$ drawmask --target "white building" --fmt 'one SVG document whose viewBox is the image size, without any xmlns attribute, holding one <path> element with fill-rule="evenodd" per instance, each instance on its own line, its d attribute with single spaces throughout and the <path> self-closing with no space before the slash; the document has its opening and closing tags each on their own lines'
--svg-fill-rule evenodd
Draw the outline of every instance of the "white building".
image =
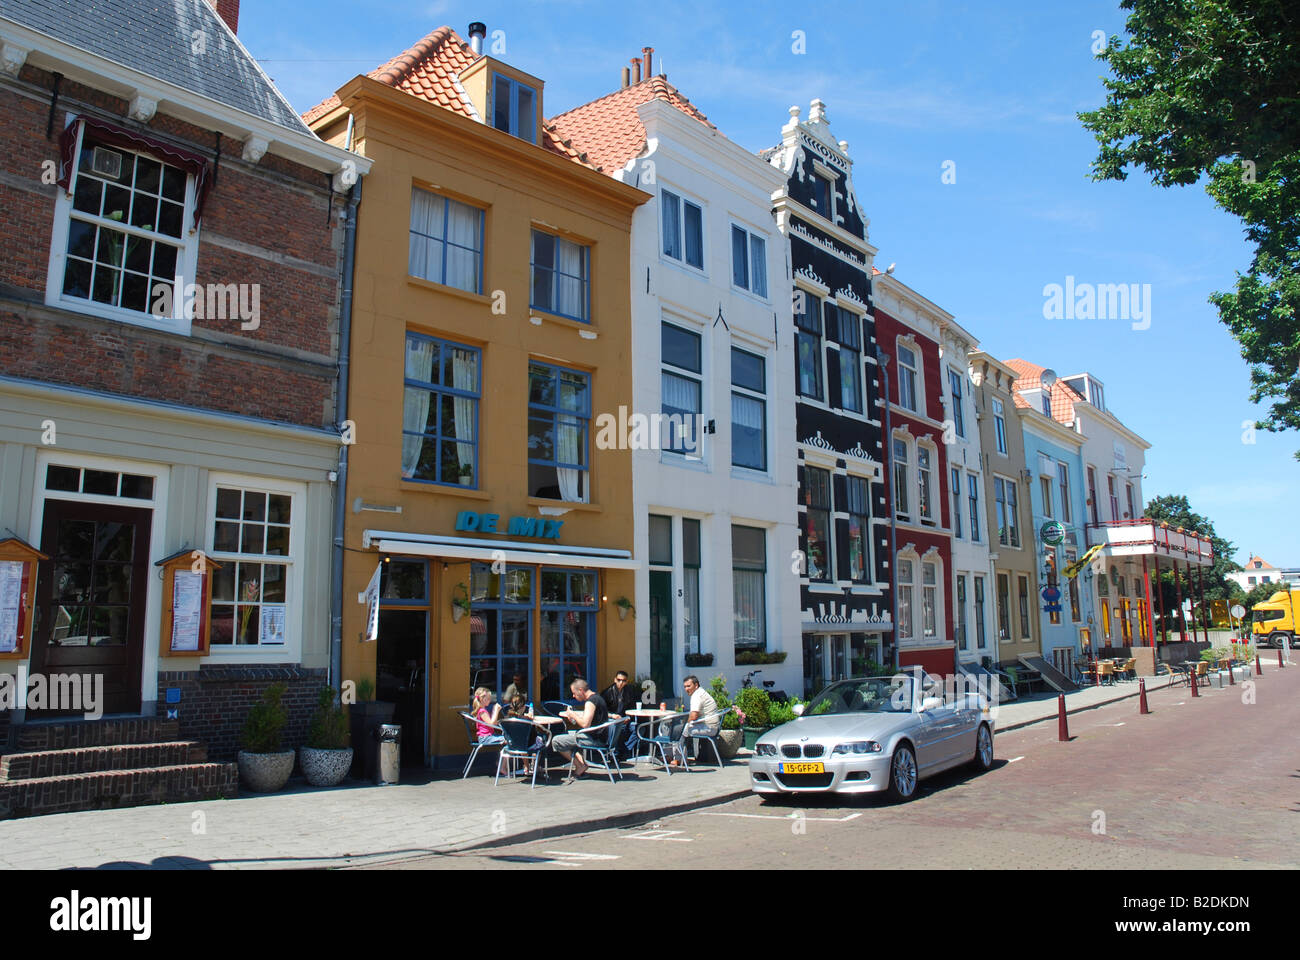
<svg viewBox="0 0 1300 960">
<path fill-rule="evenodd" d="M 1245 570 L 1226 574 L 1227 578 L 1234 581 L 1247 593 L 1261 584 L 1280 584 L 1284 581 L 1294 584 L 1300 583 L 1300 568 L 1277 568 L 1260 557 L 1252 555 L 1245 565 Z"/>
<path fill-rule="evenodd" d="M 678 415 L 687 426 L 649 431 L 659 447 L 634 453 L 635 556 L 644 562 L 637 572 L 636 672 L 653 677 L 661 698 L 681 695 L 682 677 L 695 672 L 707 686 L 711 676 L 724 673 L 733 692 L 746 672 L 757 669 L 779 689 L 798 693 L 801 673 L 799 586 L 797 558 L 794 357 L 789 341 L 777 344 L 777 332 L 792 329 L 793 317 L 784 245 L 771 213 L 771 196 L 785 183 L 782 173 L 728 139 L 661 76 L 652 75 L 647 56 L 647 78 L 553 119 L 559 134 L 612 176 L 656 195 L 633 218 L 632 267 L 633 389 L 636 415 Z M 737 654 L 757 655 L 786 652 L 784 664 L 736 664 Z"/>
</svg>

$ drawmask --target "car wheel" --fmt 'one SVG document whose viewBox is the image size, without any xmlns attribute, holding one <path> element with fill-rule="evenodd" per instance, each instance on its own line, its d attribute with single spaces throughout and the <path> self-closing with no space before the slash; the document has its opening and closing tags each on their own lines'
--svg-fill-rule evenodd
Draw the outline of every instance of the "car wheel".
<svg viewBox="0 0 1300 960">
<path fill-rule="evenodd" d="M 918 782 L 918 773 L 914 751 L 910 745 L 903 743 L 895 749 L 891 763 L 890 782 L 888 792 L 891 798 L 898 802 L 907 802 L 915 796 Z"/>
<path fill-rule="evenodd" d="M 993 737 L 987 724 L 981 722 L 977 734 L 976 752 L 973 763 L 981 773 L 992 769 L 994 758 Z"/>
</svg>

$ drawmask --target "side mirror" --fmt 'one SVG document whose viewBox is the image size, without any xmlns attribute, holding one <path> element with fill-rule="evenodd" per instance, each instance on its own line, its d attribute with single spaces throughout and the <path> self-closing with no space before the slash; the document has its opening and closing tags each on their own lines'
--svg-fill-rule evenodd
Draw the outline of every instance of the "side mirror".
<svg viewBox="0 0 1300 960">
<path fill-rule="evenodd" d="M 805 708 L 805 704 L 796 704 L 792 709 L 792 711 L 796 717 L 803 715 Z"/>
<path fill-rule="evenodd" d="M 939 708 L 943 706 L 943 699 L 935 697 L 927 697 L 922 700 L 920 707 L 920 712 L 925 712 Z"/>
</svg>

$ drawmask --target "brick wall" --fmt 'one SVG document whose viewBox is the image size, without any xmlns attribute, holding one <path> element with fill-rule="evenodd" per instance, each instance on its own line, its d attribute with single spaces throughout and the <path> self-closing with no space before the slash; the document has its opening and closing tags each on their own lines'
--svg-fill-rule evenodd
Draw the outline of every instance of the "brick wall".
<svg viewBox="0 0 1300 960">
<path fill-rule="evenodd" d="M 145 125 L 126 117 L 128 102 L 65 80 L 55 112 L 52 139 L 45 137 L 52 77 L 28 65 L 17 80 L 0 82 L 0 119 L 7 133 L 0 141 L 0 326 L 0 373 L 310 426 L 332 424 L 337 346 L 338 273 L 342 239 L 336 215 L 344 199 L 337 195 L 327 220 L 328 182 L 324 174 L 267 154 L 255 165 L 240 160 L 241 143 L 223 138 L 215 185 L 208 195 L 198 239 L 197 284 L 258 284 L 260 322 L 256 330 L 243 330 L 239 319 L 195 318 L 189 337 L 44 305 L 52 232 L 68 225 L 55 223 L 56 187 L 48 182 L 49 161 L 59 161 L 58 137 L 68 112 L 86 113 L 215 159 L 217 134 L 160 113 Z"/>
<path fill-rule="evenodd" d="M 159 672 L 158 677 L 158 715 L 165 718 L 168 705 L 165 701 L 167 688 L 180 688 L 179 717 L 181 738 L 201 740 L 207 745 L 209 759 L 215 761 L 233 760 L 239 749 L 239 737 L 248 712 L 271 684 L 280 681 L 288 686 L 282 700 L 289 717 L 283 736 L 283 749 L 295 749 L 305 742 L 310 720 L 315 711 L 320 689 L 327 684 L 326 670 L 304 668 L 294 665 L 204 665 L 196 672 Z"/>
</svg>

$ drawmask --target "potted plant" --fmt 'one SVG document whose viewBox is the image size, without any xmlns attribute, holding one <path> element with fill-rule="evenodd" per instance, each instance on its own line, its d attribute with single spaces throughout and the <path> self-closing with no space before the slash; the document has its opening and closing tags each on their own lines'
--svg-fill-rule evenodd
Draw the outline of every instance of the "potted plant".
<svg viewBox="0 0 1300 960">
<path fill-rule="evenodd" d="M 743 723 L 744 747 L 752 750 L 758 738 L 762 736 L 770 725 L 770 698 L 766 690 L 754 687 L 746 687 L 741 690 L 736 698 L 736 705 L 745 718 Z"/>
<path fill-rule="evenodd" d="M 459 484 L 465 486 L 472 486 L 473 482 L 473 469 L 472 465 L 467 463 L 461 466 L 459 472 Z"/>
<path fill-rule="evenodd" d="M 317 710 L 310 724 L 307 742 L 300 749 L 300 764 L 308 783 L 314 786 L 334 787 L 341 783 L 351 766 L 354 751 L 349 744 L 350 736 L 348 719 L 341 707 L 335 703 L 333 689 L 326 687 L 320 691 Z"/>
<path fill-rule="evenodd" d="M 626 596 L 620 596 L 615 602 L 619 615 L 619 620 L 625 620 L 630 611 L 635 618 L 635 610 L 634 606 Z"/>
<path fill-rule="evenodd" d="M 355 746 L 352 764 L 351 776 L 358 779 L 365 778 L 372 779 L 376 772 L 378 754 L 377 745 L 371 736 L 372 729 L 377 725 L 391 722 L 396 707 L 394 703 L 374 700 L 375 688 L 369 677 L 362 677 L 356 684 L 356 702 L 349 705 L 348 711 L 351 737 L 351 741 Z"/>
<path fill-rule="evenodd" d="M 714 677 L 710 683 L 710 692 L 722 715 L 721 730 L 717 740 L 720 755 L 723 760 L 734 758 L 738 753 L 744 742 L 743 727 L 745 716 L 732 702 L 725 685 L 725 678 L 719 675 Z"/>
<path fill-rule="evenodd" d="M 287 686 L 283 682 L 277 682 L 268 687 L 261 700 L 250 709 L 243 728 L 240 740 L 242 748 L 236 757 L 240 778 L 253 792 L 271 792 L 283 789 L 293 769 L 295 753 L 292 749 L 285 751 L 281 749 L 281 736 L 288 717 L 281 701 Z"/>
<path fill-rule="evenodd" d="M 452 604 L 452 612 L 453 622 L 457 622 L 471 611 L 471 606 L 468 594 L 468 590 L 463 582 L 457 584 L 453 591 Z"/>
<path fill-rule="evenodd" d="M 714 654 L 710 653 L 688 653 L 685 654 L 685 664 L 690 667 L 704 667 L 711 666 L 714 661 Z"/>
</svg>

